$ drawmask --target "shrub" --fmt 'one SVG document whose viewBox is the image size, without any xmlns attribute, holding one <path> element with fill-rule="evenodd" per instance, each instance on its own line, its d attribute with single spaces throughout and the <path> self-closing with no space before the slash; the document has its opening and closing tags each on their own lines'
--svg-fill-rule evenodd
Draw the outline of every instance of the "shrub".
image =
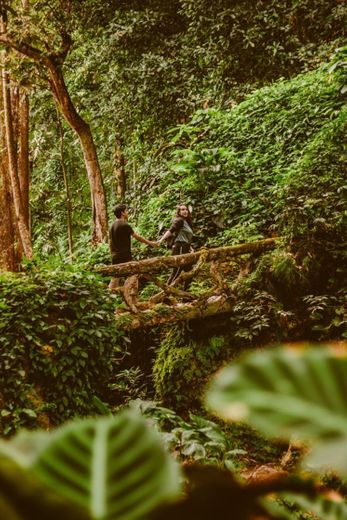
<svg viewBox="0 0 347 520">
<path fill-rule="evenodd" d="M 113 324 L 113 299 L 107 294 L 105 283 L 91 273 L 46 272 L 16 275 L 2 274 L 0 280 L 0 306 L 1 310 L 0 327 L 0 400 L 2 404 L 0 431 L 6 435 L 11 433 L 19 426 L 33 427 L 38 423 L 58 423 L 72 416 L 88 414 L 92 412 L 91 397 L 96 393 L 102 395 L 107 385 L 108 378 L 118 365 L 121 356 L 120 335 Z"/>
</svg>

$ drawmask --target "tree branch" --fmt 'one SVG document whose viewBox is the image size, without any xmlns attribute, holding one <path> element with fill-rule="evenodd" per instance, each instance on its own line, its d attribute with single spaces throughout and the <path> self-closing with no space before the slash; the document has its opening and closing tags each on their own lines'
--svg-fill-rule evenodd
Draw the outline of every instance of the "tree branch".
<svg viewBox="0 0 347 520">
<path fill-rule="evenodd" d="M 280 238 L 270 238 L 262 240 L 239 245 L 207 249 L 203 249 L 197 252 L 174 256 L 156 257 L 139 261 L 133 261 L 125 263 L 103 267 L 95 268 L 94 271 L 102 275 L 107 276 L 122 277 L 134 274 L 139 274 L 159 272 L 161 269 L 191 265 L 199 261 L 202 256 L 205 261 L 222 260 L 245 254 L 259 252 L 274 248 Z"/>
<path fill-rule="evenodd" d="M 5 31 L 0 36 L 0 43 L 2 43 L 8 48 L 15 50 L 20 53 L 26 56 L 31 58 L 35 61 L 39 63 L 44 63 L 45 59 L 47 59 L 42 53 L 39 49 L 35 48 L 28 44 L 24 42 L 17 42 L 11 39 Z"/>
<path fill-rule="evenodd" d="M 207 300 L 201 301 L 201 300 L 190 303 L 182 303 L 175 305 L 168 305 L 160 304 L 148 309 L 142 311 L 138 311 L 136 315 L 131 312 L 115 313 L 116 324 L 118 329 L 127 330 L 134 330 L 139 328 L 152 327 L 175 322 L 205 317 L 218 314 L 222 314 L 230 312 L 233 306 L 233 300 L 225 295 L 210 296 Z"/>
</svg>

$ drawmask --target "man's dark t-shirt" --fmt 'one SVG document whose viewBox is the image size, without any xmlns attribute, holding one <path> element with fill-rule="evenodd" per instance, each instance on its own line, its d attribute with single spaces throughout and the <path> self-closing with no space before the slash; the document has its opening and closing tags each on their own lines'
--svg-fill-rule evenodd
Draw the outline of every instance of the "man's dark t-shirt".
<svg viewBox="0 0 347 520">
<path fill-rule="evenodd" d="M 115 264 L 131 261 L 132 258 L 131 253 L 131 237 L 134 232 L 130 225 L 126 221 L 122 220 L 116 220 L 112 225 L 109 232 L 110 246 L 111 247 L 112 263 Z"/>
</svg>

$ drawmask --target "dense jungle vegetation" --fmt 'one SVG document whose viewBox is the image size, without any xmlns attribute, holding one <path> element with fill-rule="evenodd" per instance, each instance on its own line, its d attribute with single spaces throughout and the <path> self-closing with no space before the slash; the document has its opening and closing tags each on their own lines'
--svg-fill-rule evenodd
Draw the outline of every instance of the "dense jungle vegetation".
<svg viewBox="0 0 347 520">
<path fill-rule="evenodd" d="M 0 98 L 0 383 L 0 435 L 5 438 L 0 451 L 13 454 L 0 464 L 0 513 L 9 520 L 56 517 L 82 518 L 199 518 L 221 517 L 230 502 L 238 503 L 231 518 L 346 518 L 346 460 L 335 455 L 346 451 L 346 263 L 347 7 L 340 0 L 217 0 L 211 3 L 204 0 L 80 0 L 10 0 L 0 2 L 1 93 Z M 106 289 L 111 276 L 101 276 L 99 267 L 111 265 L 107 231 L 114 218 L 112 207 L 122 201 L 130 206 L 129 223 L 143 236 L 156 241 L 170 225 L 178 202 L 192 206 L 195 251 L 211 249 L 276 239 L 273 248 L 237 257 L 218 265 L 216 275 L 203 262 L 183 299 L 200 310 L 200 318 L 166 320 L 166 324 L 129 330 L 114 315 L 129 310 L 118 295 Z M 229 310 L 204 317 L 212 277 Z M 164 501 L 181 495 L 182 472 L 161 448 L 159 436 L 185 469 L 186 499 L 165 509 Z M 150 249 L 133 240 L 134 260 L 170 255 L 166 249 Z M 274 472 L 276 481 L 294 471 L 296 477 L 272 488 L 267 480 L 253 476 L 262 467 Z M 140 306 L 157 294 L 154 281 L 140 281 Z M 41 487 L 40 478 L 76 505 L 72 506 Z M 338 494 L 338 506 L 318 491 L 324 484 Z M 295 441 L 317 442 L 318 449 L 307 459 L 308 446 Z M 110 460 L 110 472 L 103 481 L 102 475 L 104 458 Z M 160 436 L 146 431 L 146 420 L 152 420 Z M 272 491 L 287 492 L 276 500 L 263 499 Z M 193 462 L 207 464 L 205 469 L 194 470 Z M 295 344 L 295 354 L 286 348 L 283 344 Z M 165 282 L 167 273 L 160 274 L 160 284 Z M 138 483 L 148 478 L 148 489 Z M 159 314 L 171 313 L 158 305 Z M 216 379 L 216 370 L 228 365 Z M 16 490 L 19 477 L 25 484 Z M 299 349 L 309 343 L 313 350 Z"/>
</svg>

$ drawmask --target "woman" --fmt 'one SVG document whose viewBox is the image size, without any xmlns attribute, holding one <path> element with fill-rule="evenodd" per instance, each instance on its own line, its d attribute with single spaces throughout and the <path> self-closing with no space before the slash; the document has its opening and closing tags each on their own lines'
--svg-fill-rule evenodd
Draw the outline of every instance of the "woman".
<svg viewBox="0 0 347 520">
<path fill-rule="evenodd" d="M 174 218 L 171 226 L 158 241 L 157 243 L 160 244 L 165 240 L 173 237 L 172 254 L 175 255 L 179 255 L 191 252 L 192 250 L 191 244 L 193 237 L 193 227 L 190 210 L 185 204 L 180 204 L 177 208 L 176 216 Z M 178 277 L 182 271 L 189 271 L 192 266 L 181 266 L 174 269 L 168 280 L 168 284 L 172 284 Z M 185 289 L 190 284 L 186 282 L 185 285 Z"/>
</svg>

